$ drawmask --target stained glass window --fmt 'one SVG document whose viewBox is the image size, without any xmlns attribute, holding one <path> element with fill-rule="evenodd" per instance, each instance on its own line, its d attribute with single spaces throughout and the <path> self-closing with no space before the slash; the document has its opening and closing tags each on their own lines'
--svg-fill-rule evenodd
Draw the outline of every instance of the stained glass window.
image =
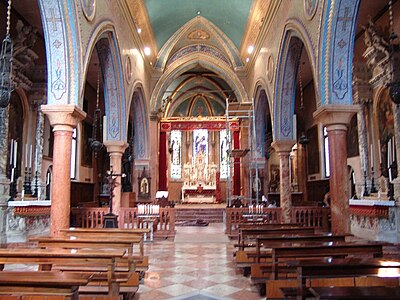
<svg viewBox="0 0 400 300">
<path fill-rule="evenodd" d="M 227 131 L 226 130 L 225 130 L 220 131 L 220 178 L 223 179 L 228 177 L 229 173 L 229 164 L 228 149 L 229 151 L 228 145 L 229 147 Z"/>
<path fill-rule="evenodd" d="M 193 131 L 193 153 L 192 162 L 193 164 L 197 164 L 199 163 L 207 165 L 208 163 L 208 133 L 207 129 L 198 129 Z"/>
<path fill-rule="evenodd" d="M 182 162 L 182 147 L 181 149 L 182 141 L 182 132 L 178 130 L 172 130 L 171 133 L 171 150 L 172 148 L 171 157 L 171 178 L 176 179 L 182 178 L 181 177 L 182 165 L 181 160 Z"/>
</svg>

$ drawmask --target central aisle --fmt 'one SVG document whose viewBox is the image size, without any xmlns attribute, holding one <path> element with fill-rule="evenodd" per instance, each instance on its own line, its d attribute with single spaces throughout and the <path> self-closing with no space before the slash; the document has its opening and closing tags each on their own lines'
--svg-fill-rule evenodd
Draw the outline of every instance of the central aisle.
<svg viewBox="0 0 400 300">
<path fill-rule="evenodd" d="M 201 227 L 194 226 L 176 227 L 177 231 L 175 241 L 163 240 L 158 240 L 153 243 L 145 244 L 145 253 L 149 256 L 150 266 L 145 276 L 144 283 L 140 285 L 138 293 L 135 295 L 135 299 L 188 299 L 192 300 L 235 299 L 265 299 L 258 295 L 257 289 L 251 285 L 250 279 L 245 277 L 236 270 L 233 256 L 234 246 L 224 233 L 224 223 L 211 223 L 207 226 Z"/>
</svg>

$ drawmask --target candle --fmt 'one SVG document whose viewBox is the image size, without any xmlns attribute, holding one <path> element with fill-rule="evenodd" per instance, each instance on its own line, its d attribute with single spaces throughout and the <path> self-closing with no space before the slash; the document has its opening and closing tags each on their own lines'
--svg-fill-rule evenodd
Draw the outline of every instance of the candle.
<svg viewBox="0 0 400 300">
<path fill-rule="evenodd" d="M 394 161 L 396 156 L 395 138 L 393 135 L 392 142 L 392 162 Z"/>
<path fill-rule="evenodd" d="M 378 140 L 378 150 L 379 160 L 379 164 L 383 163 L 382 162 L 381 155 L 381 149 L 380 140 Z"/>
<path fill-rule="evenodd" d="M 26 143 L 25 148 L 25 167 L 28 167 L 28 146 Z"/>
<path fill-rule="evenodd" d="M 38 200 L 42 199 L 41 198 L 41 189 L 39 185 L 38 190 Z"/>
<path fill-rule="evenodd" d="M 29 168 L 32 168 L 32 164 L 33 152 L 33 148 L 31 143 L 30 147 L 29 156 Z"/>
<path fill-rule="evenodd" d="M 23 201 L 24 195 L 24 188 L 21 193 L 21 198 Z"/>
<path fill-rule="evenodd" d="M 13 163 L 13 151 L 14 153 L 13 149 L 14 145 L 14 141 L 15 140 L 11 139 L 10 148 L 9 157 L 10 155 L 10 165 L 14 164 Z"/>
<path fill-rule="evenodd" d="M 16 169 L 12 168 L 11 173 L 11 178 L 10 179 L 12 183 L 14 180 L 14 170 Z"/>
<path fill-rule="evenodd" d="M 370 148 L 371 162 L 371 168 L 375 167 L 374 166 L 374 159 L 373 150 L 373 146 L 374 145 L 370 144 Z"/>
<path fill-rule="evenodd" d="M 17 148 L 18 144 L 16 140 L 14 140 L 14 152 L 13 161 L 13 165 L 14 169 L 16 167 L 17 155 Z"/>
<path fill-rule="evenodd" d="M 355 174 L 353 171 L 352 174 L 353 184 L 355 184 L 356 183 L 355 178 Z"/>
<path fill-rule="evenodd" d="M 391 144 L 391 140 L 389 140 L 388 143 L 387 147 L 388 159 L 388 167 L 390 166 L 392 162 L 391 161 L 391 149 L 392 151 Z"/>
<path fill-rule="evenodd" d="M 393 181 L 392 180 L 392 172 L 390 166 L 389 168 L 389 182 Z"/>
</svg>

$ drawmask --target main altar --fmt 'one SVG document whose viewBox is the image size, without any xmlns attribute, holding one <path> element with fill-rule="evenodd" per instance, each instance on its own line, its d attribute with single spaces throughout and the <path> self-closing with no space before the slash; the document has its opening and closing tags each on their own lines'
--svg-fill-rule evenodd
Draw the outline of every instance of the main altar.
<svg viewBox="0 0 400 300">
<path fill-rule="evenodd" d="M 217 165 L 212 163 L 208 165 L 204 154 L 200 151 L 192 163 L 188 162 L 184 164 L 184 183 L 182 187 L 182 203 L 215 203 L 216 187 L 216 183 Z"/>
</svg>

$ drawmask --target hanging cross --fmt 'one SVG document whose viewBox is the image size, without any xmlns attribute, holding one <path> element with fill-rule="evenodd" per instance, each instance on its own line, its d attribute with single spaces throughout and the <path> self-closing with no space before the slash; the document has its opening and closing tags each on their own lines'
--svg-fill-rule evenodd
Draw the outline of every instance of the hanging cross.
<svg viewBox="0 0 400 300">
<path fill-rule="evenodd" d="M 342 20 L 343 24 L 342 27 L 342 31 L 346 31 L 346 26 L 347 22 L 353 21 L 352 20 L 352 18 L 348 16 L 349 12 L 349 7 L 345 7 L 344 15 L 342 17 L 338 17 L 338 21 L 341 22 Z"/>
<path fill-rule="evenodd" d="M 53 31 L 57 31 L 57 22 L 61 22 L 61 18 L 57 18 L 55 17 L 54 8 L 52 8 L 50 9 L 51 15 L 51 17 L 46 19 L 46 20 L 51 22 L 53 26 Z"/>
</svg>

